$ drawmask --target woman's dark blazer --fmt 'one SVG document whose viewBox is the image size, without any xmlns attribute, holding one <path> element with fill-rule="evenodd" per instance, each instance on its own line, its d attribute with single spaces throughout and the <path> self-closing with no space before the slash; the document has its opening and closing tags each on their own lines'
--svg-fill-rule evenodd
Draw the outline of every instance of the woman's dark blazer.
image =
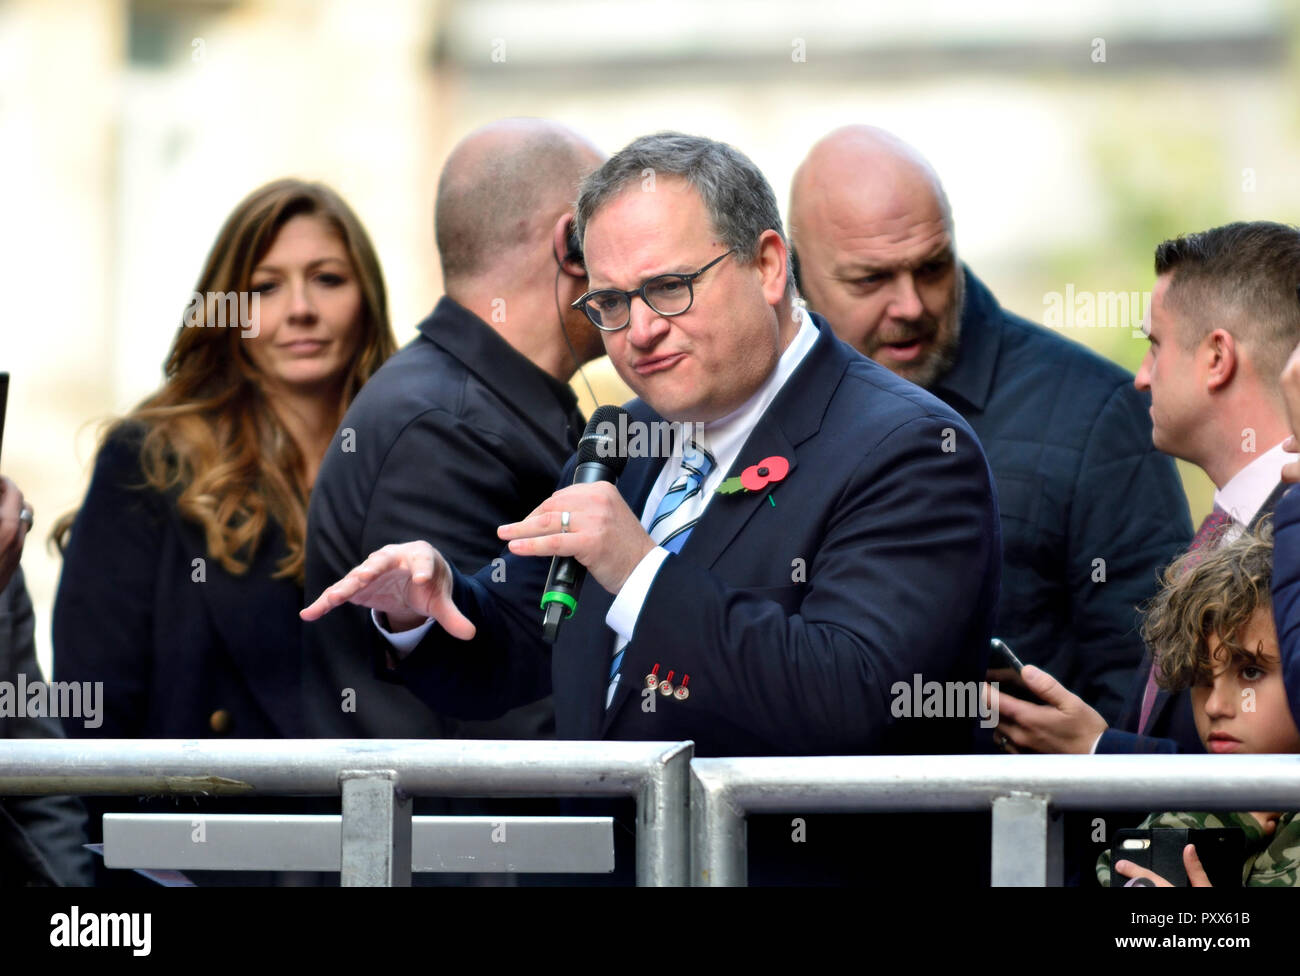
<svg viewBox="0 0 1300 976">
<path fill-rule="evenodd" d="M 64 722 L 69 737 L 253 738 L 300 737 L 299 676 L 302 590 L 293 579 L 271 578 L 285 549 L 282 530 L 273 521 L 245 575 L 233 576 L 209 555 L 201 527 L 182 518 L 173 499 L 145 486 L 139 458 L 142 427 L 130 426 L 115 431 L 99 452 L 88 492 L 74 523 L 56 599 L 53 623 L 54 675 L 58 681 L 103 681 L 104 715 L 97 729 L 75 720 Z"/>
</svg>

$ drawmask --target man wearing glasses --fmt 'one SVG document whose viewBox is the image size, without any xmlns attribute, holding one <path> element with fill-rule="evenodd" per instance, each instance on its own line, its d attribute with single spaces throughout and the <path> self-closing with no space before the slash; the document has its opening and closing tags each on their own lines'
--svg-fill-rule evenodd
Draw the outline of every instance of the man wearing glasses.
<svg viewBox="0 0 1300 976">
<path fill-rule="evenodd" d="M 951 408 L 840 343 L 822 321 L 794 307 L 789 254 L 773 192 L 751 161 L 724 143 L 662 132 L 633 141 L 583 182 L 575 217 L 588 267 L 590 291 L 576 302 L 600 330 L 616 370 L 640 398 L 628 405 L 632 423 L 680 422 L 699 433 L 671 457 L 632 457 L 618 482 L 572 485 L 572 460 L 557 491 L 522 521 L 499 528 L 508 545 L 503 582 L 493 582 L 491 566 L 469 577 L 422 541 L 387 547 L 373 555 L 303 612 L 309 621 L 346 600 L 372 608 L 390 637 L 397 677 L 438 710 L 484 717 L 553 691 L 560 739 L 694 740 L 697 756 L 959 752 L 968 750 L 974 715 L 912 711 L 913 682 L 973 682 L 983 674 L 999 573 L 1000 541 L 990 474 L 977 438 Z M 553 650 L 542 640 L 538 604 L 552 555 L 574 556 L 590 574 Z M 751 868 L 753 880 L 810 878 L 812 860 L 791 849 Z"/>
</svg>

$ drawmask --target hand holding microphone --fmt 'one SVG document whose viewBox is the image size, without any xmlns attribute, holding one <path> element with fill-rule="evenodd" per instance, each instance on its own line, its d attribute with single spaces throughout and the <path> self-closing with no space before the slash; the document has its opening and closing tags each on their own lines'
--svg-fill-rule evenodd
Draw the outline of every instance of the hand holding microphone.
<svg viewBox="0 0 1300 976">
<path fill-rule="evenodd" d="M 594 412 L 581 442 L 572 485 L 555 493 L 522 521 L 500 527 L 498 533 L 516 555 L 554 557 L 542 598 L 544 639 L 554 641 L 560 623 L 576 610 L 579 592 L 588 571 L 606 591 L 616 594 L 632 571 L 654 544 L 613 484 L 627 462 L 612 432 L 627 429 L 618 419 L 626 412 L 618 407 L 600 407 Z"/>
</svg>

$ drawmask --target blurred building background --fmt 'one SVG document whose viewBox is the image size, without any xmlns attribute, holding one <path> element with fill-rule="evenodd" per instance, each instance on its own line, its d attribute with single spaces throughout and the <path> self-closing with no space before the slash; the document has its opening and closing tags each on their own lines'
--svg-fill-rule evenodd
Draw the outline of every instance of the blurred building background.
<svg viewBox="0 0 1300 976">
<path fill-rule="evenodd" d="M 927 154 L 944 180 L 954 208 L 959 251 L 1009 308 L 1053 326 L 1135 370 L 1145 351 L 1134 309 L 1049 317 L 1069 295 L 1149 292 L 1153 246 L 1166 237 L 1236 219 L 1300 220 L 1300 10 L 1279 0 L 1097 0 L 1069 4 L 1020 0 L 911 0 L 907 5 L 861 0 L 214 0 L 0 0 L 1 369 L 12 374 L 2 470 L 20 484 L 38 515 L 23 561 L 37 606 L 42 664 L 49 668 L 49 617 L 59 565 L 43 543 L 56 516 L 75 507 L 84 491 L 100 422 L 131 407 L 160 382 L 161 365 L 215 232 L 233 205 L 256 185 L 288 174 L 333 184 L 357 210 L 380 251 L 398 338 L 404 343 L 441 293 L 432 235 L 432 200 L 442 159 L 458 139 L 482 122 L 509 115 L 545 116 L 566 122 L 610 152 L 648 130 L 676 128 L 732 142 L 764 168 L 784 204 L 791 174 L 811 142 L 837 125 L 866 120 L 894 131 Z M 622 387 L 605 362 L 587 372 L 602 402 L 622 399 Z M 1197 520 L 1209 508 L 1211 487 L 1197 472 L 1185 480 Z"/>
</svg>

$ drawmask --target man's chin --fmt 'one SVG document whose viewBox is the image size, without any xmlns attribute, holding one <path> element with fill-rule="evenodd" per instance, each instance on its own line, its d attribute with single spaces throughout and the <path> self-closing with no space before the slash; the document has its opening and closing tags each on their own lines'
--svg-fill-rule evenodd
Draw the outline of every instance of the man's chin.
<svg viewBox="0 0 1300 976">
<path fill-rule="evenodd" d="M 934 346 L 921 350 L 921 354 L 912 359 L 904 360 L 887 351 L 879 350 L 873 359 L 902 378 L 919 386 L 928 387 L 936 380 L 943 370 L 943 364 Z"/>
</svg>

